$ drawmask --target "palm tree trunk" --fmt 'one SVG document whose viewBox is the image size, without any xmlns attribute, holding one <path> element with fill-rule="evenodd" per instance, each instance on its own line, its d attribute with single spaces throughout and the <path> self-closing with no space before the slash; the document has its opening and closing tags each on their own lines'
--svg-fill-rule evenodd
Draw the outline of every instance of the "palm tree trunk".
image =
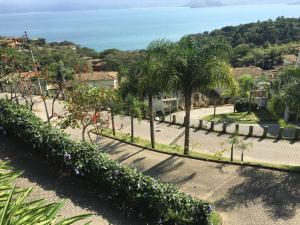
<svg viewBox="0 0 300 225">
<path fill-rule="evenodd" d="M 134 142 L 134 117 L 132 113 L 131 114 L 131 142 Z"/>
<path fill-rule="evenodd" d="M 112 128 L 113 135 L 115 136 L 116 135 L 115 130 L 115 125 L 114 116 L 114 112 L 112 108 L 111 107 L 111 112 L 110 110 L 111 114 Z"/>
<path fill-rule="evenodd" d="M 190 136 L 190 119 L 191 101 L 192 95 L 193 94 L 189 93 L 185 95 L 185 122 L 184 120 L 185 128 L 185 133 L 184 150 L 184 154 L 187 155 L 189 154 Z"/>
<path fill-rule="evenodd" d="M 241 162 L 245 161 L 244 160 L 244 150 L 242 150 L 241 158 Z"/>
<path fill-rule="evenodd" d="M 230 160 L 233 161 L 233 157 L 234 145 L 232 143 L 231 150 L 231 156 Z"/>
<path fill-rule="evenodd" d="M 150 130 L 151 142 L 151 146 L 154 150 L 155 146 L 155 138 L 154 127 L 154 123 L 153 106 L 153 98 L 152 93 L 149 93 L 148 100 L 149 100 L 148 107 L 149 105 L 149 110 L 150 126 Z"/>
<path fill-rule="evenodd" d="M 50 115 L 49 114 L 47 105 L 46 100 L 44 96 L 42 96 L 42 99 L 44 106 L 47 119 L 47 121 L 50 125 Z"/>
<path fill-rule="evenodd" d="M 253 105 L 251 105 L 252 99 L 252 90 L 250 91 L 249 104 L 248 113 L 250 114 L 252 110 L 251 106 Z"/>
<path fill-rule="evenodd" d="M 216 116 L 216 104 L 217 104 L 215 99 L 214 104 L 214 119 Z"/>
</svg>

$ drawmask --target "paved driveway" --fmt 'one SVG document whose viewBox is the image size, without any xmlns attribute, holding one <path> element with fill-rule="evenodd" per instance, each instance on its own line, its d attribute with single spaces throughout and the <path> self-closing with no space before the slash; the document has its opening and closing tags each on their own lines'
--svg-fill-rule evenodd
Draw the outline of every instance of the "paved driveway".
<svg viewBox="0 0 300 225">
<path fill-rule="evenodd" d="M 296 225 L 300 224 L 300 175 L 291 173 L 275 172 L 267 170 L 245 167 L 240 167 L 206 162 L 178 157 L 171 156 L 159 153 L 151 152 L 122 143 L 105 138 L 102 138 L 99 142 L 100 149 L 108 153 L 111 158 L 132 167 L 136 168 L 146 174 L 166 182 L 172 183 L 178 186 L 181 190 L 198 198 L 210 201 L 213 205 L 222 214 L 224 225 Z"/>
</svg>

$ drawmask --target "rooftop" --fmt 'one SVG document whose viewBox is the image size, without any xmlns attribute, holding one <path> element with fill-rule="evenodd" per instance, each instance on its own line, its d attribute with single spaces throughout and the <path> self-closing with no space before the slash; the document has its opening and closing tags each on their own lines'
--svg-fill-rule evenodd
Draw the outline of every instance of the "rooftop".
<svg viewBox="0 0 300 225">
<path fill-rule="evenodd" d="M 118 72 L 108 71 L 101 71 L 99 72 L 85 73 L 77 74 L 76 77 L 78 80 L 83 81 L 98 81 L 103 80 L 113 80 L 117 79 Z"/>
<path fill-rule="evenodd" d="M 250 75 L 255 77 L 260 76 L 263 74 L 263 69 L 260 68 L 255 66 L 251 66 L 249 67 L 242 67 L 234 68 L 233 71 L 233 76 L 237 78 L 238 78 L 246 74 Z"/>
<path fill-rule="evenodd" d="M 282 56 L 284 60 L 285 60 L 296 63 L 298 59 L 298 57 L 296 55 L 292 54 L 286 54 L 288 55 L 284 55 Z"/>
</svg>

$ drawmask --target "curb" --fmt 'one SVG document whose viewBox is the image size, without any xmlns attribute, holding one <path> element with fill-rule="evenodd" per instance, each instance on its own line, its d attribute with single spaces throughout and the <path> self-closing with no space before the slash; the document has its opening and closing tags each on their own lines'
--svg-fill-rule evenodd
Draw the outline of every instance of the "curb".
<svg viewBox="0 0 300 225">
<path fill-rule="evenodd" d="M 98 134 L 101 136 L 114 140 L 130 145 L 136 147 L 148 150 L 153 152 L 160 153 L 166 155 L 170 155 L 182 158 L 186 158 L 191 159 L 203 161 L 217 163 L 221 164 L 238 166 L 243 167 L 249 167 L 263 169 L 271 170 L 273 171 L 286 172 L 299 174 L 300 172 L 300 166 L 290 166 L 298 169 L 294 170 L 293 170 L 285 168 L 279 168 L 266 165 L 263 165 L 259 163 L 255 163 L 247 162 L 243 163 L 239 162 L 232 162 L 228 160 L 224 160 L 210 159 L 202 157 L 197 157 L 188 155 L 188 156 L 182 155 L 184 154 L 172 153 L 168 153 L 157 149 L 153 149 L 149 147 L 142 146 L 137 144 L 122 140 L 115 137 L 112 137 L 108 135 L 102 134 Z"/>
</svg>

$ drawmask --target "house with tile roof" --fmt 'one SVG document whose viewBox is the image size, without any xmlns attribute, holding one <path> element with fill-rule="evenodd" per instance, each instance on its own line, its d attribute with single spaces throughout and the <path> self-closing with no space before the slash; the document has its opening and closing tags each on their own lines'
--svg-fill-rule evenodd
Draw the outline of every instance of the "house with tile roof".
<svg viewBox="0 0 300 225">
<path fill-rule="evenodd" d="M 76 80 L 82 83 L 96 87 L 99 87 L 107 89 L 117 89 L 118 87 L 118 73 L 113 71 L 97 71 L 99 72 L 84 73 L 76 74 L 75 77 Z"/>
<path fill-rule="evenodd" d="M 283 57 L 283 59 L 284 63 L 282 63 L 286 66 L 291 65 L 296 65 L 298 61 L 298 57 L 296 55 L 292 54 L 288 54 L 286 55 L 281 56 Z"/>
</svg>

